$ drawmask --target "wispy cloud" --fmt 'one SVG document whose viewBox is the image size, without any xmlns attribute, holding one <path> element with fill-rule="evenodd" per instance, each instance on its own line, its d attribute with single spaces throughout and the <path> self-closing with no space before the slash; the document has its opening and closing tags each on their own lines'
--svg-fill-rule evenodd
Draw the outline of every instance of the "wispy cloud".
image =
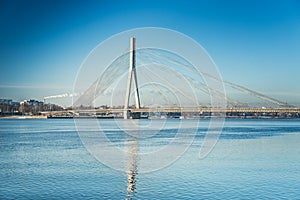
<svg viewBox="0 0 300 200">
<path fill-rule="evenodd" d="M 55 86 L 39 85 L 2 85 L 4 84 L 0 85 L 0 88 L 8 88 L 23 89 L 73 89 L 70 87 Z"/>
<path fill-rule="evenodd" d="M 44 97 L 44 99 L 51 99 L 58 98 L 73 97 L 83 95 L 80 93 L 65 93 L 63 94 L 55 95 Z"/>
</svg>

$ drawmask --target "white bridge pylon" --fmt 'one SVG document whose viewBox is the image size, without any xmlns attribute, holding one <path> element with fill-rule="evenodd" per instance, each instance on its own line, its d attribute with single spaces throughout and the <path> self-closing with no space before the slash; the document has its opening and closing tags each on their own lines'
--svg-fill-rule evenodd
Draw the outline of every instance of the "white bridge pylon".
<svg viewBox="0 0 300 200">
<path fill-rule="evenodd" d="M 126 92 L 124 108 L 124 119 L 130 119 L 131 115 L 129 108 L 129 104 L 131 89 L 131 84 L 133 78 L 133 83 L 135 99 L 136 103 L 136 109 L 140 109 L 140 99 L 139 95 L 137 78 L 136 67 L 136 54 L 135 43 L 135 39 L 136 38 L 132 37 L 130 39 L 130 61 L 128 78 Z M 140 113 L 136 113 L 136 116 L 132 116 L 132 118 L 140 118 Z"/>
</svg>

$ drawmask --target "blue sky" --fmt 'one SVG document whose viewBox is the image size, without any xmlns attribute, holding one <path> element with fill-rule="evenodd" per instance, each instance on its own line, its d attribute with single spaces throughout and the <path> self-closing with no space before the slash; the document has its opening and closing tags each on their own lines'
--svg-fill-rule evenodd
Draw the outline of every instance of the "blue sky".
<svg viewBox="0 0 300 200">
<path fill-rule="evenodd" d="M 36 98 L 42 100 L 43 96 L 58 94 L 72 91 L 74 81 L 78 70 L 81 64 L 90 51 L 102 41 L 115 34 L 129 29 L 141 27 L 162 27 L 172 29 L 183 33 L 193 38 L 205 48 L 217 65 L 224 79 L 241 85 L 293 104 L 300 102 L 300 86 L 299 82 L 300 68 L 300 1 L 175 1 L 107 1 L 88 1 L 30 0 L 10 1 L 1 0 L 0 5 L 0 65 L 1 69 L 0 80 L 0 98 L 11 98 L 15 100 L 20 100 L 28 98 Z"/>
</svg>

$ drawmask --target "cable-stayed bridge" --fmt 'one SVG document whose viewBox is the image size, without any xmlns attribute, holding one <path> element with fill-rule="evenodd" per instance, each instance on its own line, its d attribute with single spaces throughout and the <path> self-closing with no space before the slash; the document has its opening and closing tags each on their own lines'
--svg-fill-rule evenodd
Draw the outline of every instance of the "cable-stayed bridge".
<svg viewBox="0 0 300 200">
<path fill-rule="evenodd" d="M 114 115 L 125 119 L 134 118 L 140 118 L 143 113 L 194 113 L 194 116 L 208 115 L 211 116 L 239 114 L 259 116 L 265 113 L 274 116 L 281 116 L 285 114 L 298 115 L 300 112 L 300 108 L 295 108 L 294 106 L 266 95 L 231 82 L 222 80 L 221 78 L 204 71 L 199 71 L 190 63 L 185 59 L 164 50 L 159 50 L 151 48 L 136 49 L 135 44 L 135 38 L 130 38 L 130 47 L 129 51 L 115 60 L 108 66 L 100 77 L 95 81 L 85 90 L 80 92 L 76 91 L 78 95 L 63 95 L 66 96 L 78 96 L 74 102 L 72 110 L 64 111 L 66 113 L 72 113 L 73 116 L 103 116 Z M 248 99 L 252 98 L 263 102 L 259 105 L 251 106 L 239 99 L 230 97 L 219 87 L 215 85 L 221 85 L 249 96 Z M 106 95 L 111 97 L 111 106 L 100 109 L 97 105 L 97 99 L 104 100 Z M 56 112 L 58 115 L 64 112 Z"/>
</svg>

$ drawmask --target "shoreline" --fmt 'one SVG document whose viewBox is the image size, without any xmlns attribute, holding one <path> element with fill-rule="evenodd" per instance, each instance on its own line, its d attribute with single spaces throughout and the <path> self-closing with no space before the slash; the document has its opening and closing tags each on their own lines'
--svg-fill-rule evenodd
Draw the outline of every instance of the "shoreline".
<svg viewBox="0 0 300 200">
<path fill-rule="evenodd" d="M 30 116 L 20 116 L 16 115 L 14 116 L 1 116 L 0 119 L 47 119 L 47 116 L 40 116 L 36 115 Z"/>
<path fill-rule="evenodd" d="M 34 115 L 32 116 L 0 116 L 0 120 L 3 119 L 51 119 L 49 120 L 54 119 L 104 119 L 102 120 L 109 119 L 124 119 L 121 117 L 90 117 L 86 116 L 82 117 L 74 117 L 62 116 L 52 117 L 40 115 Z M 299 117 L 277 117 L 265 116 L 251 117 L 231 116 L 227 116 L 223 118 L 226 119 L 299 119 Z M 173 119 L 186 120 L 201 119 L 220 118 L 217 116 L 213 116 L 209 117 L 205 117 L 183 118 L 161 118 L 157 117 L 141 118 L 142 119 L 156 120 L 157 119 Z"/>
</svg>

